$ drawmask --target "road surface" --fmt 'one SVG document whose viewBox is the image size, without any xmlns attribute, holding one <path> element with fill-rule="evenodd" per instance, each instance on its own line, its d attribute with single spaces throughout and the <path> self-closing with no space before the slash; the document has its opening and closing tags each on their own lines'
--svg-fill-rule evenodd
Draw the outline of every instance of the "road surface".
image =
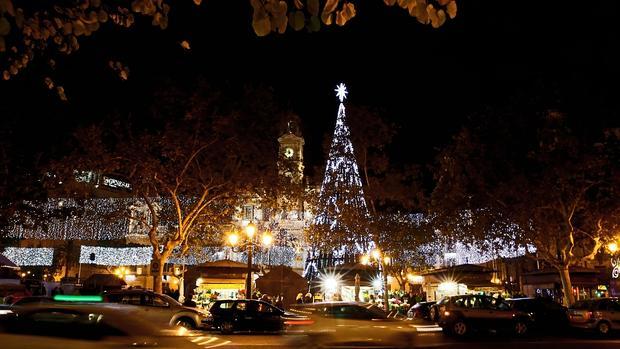
<svg viewBox="0 0 620 349">
<path fill-rule="evenodd" d="M 519 339 L 506 337 L 501 335 L 485 334 L 479 334 L 463 340 L 444 335 L 438 326 L 422 323 L 413 325 L 415 333 L 413 348 L 445 348 L 454 349 L 463 348 L 514 349 L 547 348 L 577 349 L 590 348 L 603 349 L 620 348 L 620 335 L 604 339 L 589 335 L 578 333 L 572 333 L 568 335 L 535 335 Z M 291 334 L 278 335 L 266 334 L 245 334 L 221 335 L 217 333 L 194 332 L 193 336 L 188 339 L 206 349 L 213 348 L 300 348 L 293 344 L 304 340 L 303 335 Z"/>
</svg>

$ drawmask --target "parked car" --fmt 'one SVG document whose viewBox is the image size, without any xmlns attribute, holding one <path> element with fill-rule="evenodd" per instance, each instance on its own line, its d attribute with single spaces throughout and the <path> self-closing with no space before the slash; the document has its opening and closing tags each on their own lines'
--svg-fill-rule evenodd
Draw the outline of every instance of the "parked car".
<svg viewBox="0 0 620 349">
<path fill-rule="evenodd" d="M 297 326 L 294 330 L 298 332 L 302 332 L 305 336 L 291 338 L 291 346 L 302 345 L 317 347 L 340 347 L 359 348 L 368 347 L 409 348 L 413 346 L 415 331 L 411 324 L 404 321 L 388 317 L 387 313 L 375 305 L 367 303 L 355 302 L 323 302 L 319 303 L 297 304 L 290 306 L 289 312 L 306 316 L 311 320 L 305 325 Z M 304 343 L 295 343 L 294 340 L 302 340 Z"/>
<path fill-rule="evenodd" d="M 548 330 L 559 331 L 566 329 L 569 323 L 568 309 L 560 304 L 550 299 L 542 298 L 517 298 L 513 299 L 508 299 L 507 302 L 513 309 L 528 314 L 532 321 L 532 329 L 550 331 Z"/>
<path fill-rule="evenodd" d="M 70 304 L 66 303 L 59 303 L 31 304 L 27 306 L 17 308 L 8 316 L 0 317 L 0 335 L 3 349 L 19 349 L 23 348 L 42 349 L 72 349 L 149 347 L 166 348 L 201 348 L 186 337 L 178 337 L 183 333 L 176 331 L 172 333 L 166 333 L 141 318 L 139 308 L 130 306 L 122 306 L 115 304 Z"/>
<path fill-rule="evenodd" d="M 528 314 L 514 309 L 508 303 L 489 296 L 479 295 L 450 296 L 444 303 L 443 310 L 439 315 L 439 324 L 445 332 L 458 336 L 464 336 L 476 331 L 486 331 L 490 330 L 501 331 L 506 330 L 516 335 L 521 336 L 526 335 L 531 325 L 531 319 Z"/>
<path fill-rule="evenodd" d="M 432 305 L 436 304 L 436 302 L 419 302 L 410 307 L 407 313 L 407 318 L 415 318 L 420 319 L 431 320 L 431 315 L 430 313 Z"/>
<path fill-rule="evenodd" d="M 206 326 L 220 331 L 225 334 L 240 331 L 267 332 L 280 332 L 287 326 L 307 319 L 306 317 L 293 314 L 289 314 L 278 308 L 266 302 L 257 300 L 218 300 L 213 303 L 209 309 L 209 316 L 205 322 Z"/>
<path fill-rule="evenodd" d="M 574 304 L 569 310 L 570 325 L 575 328 L 590 330 L 594 330 L 601 335 L 607 335 L 614 330 L 620 330 L 620 298 L 601 298 L 591 300 L 579 301 Z"/>
<path fill-rule="evenodd" d="M 131 290 L 111 291 L 104 294 L 104 301 L 114 303 L 133 305 L 138 307 L 142 312 L 142 316 L 150 321 L 155 323 L 166 324 L 170 326 L 178 325 L 188 328 L 199 328 L 203 326 L 203 320 L 207 319 L 208 312 L 195 308 L 186 307 L 171 297 L 161 294 L 146 290 Z"/>
</svg>

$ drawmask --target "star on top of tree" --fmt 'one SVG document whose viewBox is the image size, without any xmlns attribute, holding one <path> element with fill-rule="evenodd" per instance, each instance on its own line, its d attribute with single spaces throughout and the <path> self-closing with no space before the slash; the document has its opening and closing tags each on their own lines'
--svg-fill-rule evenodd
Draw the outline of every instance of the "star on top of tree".
<svg viewBox="0 0 620 349">
<path fill-rule="evenodd" d="M 340 83 L 334 91 L 335 91 L 338 98 L 339 98 L 340 102 L 343 102 L 345 98 L 346 99 L 348 92 L 344 83 Z"/>
</svg>

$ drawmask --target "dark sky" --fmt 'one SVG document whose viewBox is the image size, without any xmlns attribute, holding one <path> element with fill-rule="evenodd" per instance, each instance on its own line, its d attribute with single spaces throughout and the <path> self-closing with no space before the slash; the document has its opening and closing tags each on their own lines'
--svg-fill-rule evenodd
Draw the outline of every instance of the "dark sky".
<svg viewBox="0 0 620 349">
<path fill-rule="evenodd" d="M 385 6 L 381 0 L 358 0 L 358 16 L 344 27 L 332 26 L 318 33 L 292 32 L 260 38 L 253 33 L 251 26 L 251 8 L 248 1 L 205 0 L 199 9 L 189 1 L 175 1 L 168 30 L 162 31 L 143 22 L 131 29 L 106 28 L 81 41 L 81 50 L 69 57 L 57 59 L 58 67 L 51 76 L 66 88 L 69 103 L 62 102 L 43 86 L 44 60 L 40 59 L 15 80 L 0 83 L 0 113 L 6 128 L 11 128 L 21 145 L 41 150 L 66 138 L 72 128 L 101 118 L 113 111 L 136 114 L 147 113 L 154 92 L 166 79 L 182 86 L 199 74 L 214 82 L 232 85 L 261 84 L 273 87 L 276 95 L 283 105 L 301 116 L 310 164 L 322 163 L 322 137 L 333 128 L 338 106 L 332 89 L 342 80 L 349 86 L 351 103 L 379 108 L 385 111 L 385 116 L 400 126 L 400 135 L 393 147 L 405 161 L 427 162 L 471 114 L 490 106 L 519 109 L 530 103 L 538 108 L 559 108 L 566 112 L 572 121 L 582 126 L 608 126 L 618 124 L 620 63 L 620 26 L 617 2 L 521 1 L 458 0 L 459 16 L 438 29 L 422 25 L 400 8 Z M 130 80 L 122 81 L 106 66 L 110 59 L 125 62 L 131 69 Z M 186 53 L 179 45 L 180 40 L 188 40 L 193 48 Z"/>
</svg>

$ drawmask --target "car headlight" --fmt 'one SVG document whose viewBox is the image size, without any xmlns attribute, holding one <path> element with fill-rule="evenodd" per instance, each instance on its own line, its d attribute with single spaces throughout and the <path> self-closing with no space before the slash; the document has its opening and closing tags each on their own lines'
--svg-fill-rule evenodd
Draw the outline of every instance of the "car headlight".
<svg viewBox="0 0 620 349">
<path fill-rule="evenodd" d="M 211 314 L 207 311 L 201 310 L 196 310 L 197 314 L 200 316 L 205 317 L 209 317 L 210 315 Z"/>
<path fill-rule="evenodd" d="M 0 309 L 0 316 L 3 315 L 8 315 L 14 313 L 10 310 L 6 309 Z"/>
</svg>

